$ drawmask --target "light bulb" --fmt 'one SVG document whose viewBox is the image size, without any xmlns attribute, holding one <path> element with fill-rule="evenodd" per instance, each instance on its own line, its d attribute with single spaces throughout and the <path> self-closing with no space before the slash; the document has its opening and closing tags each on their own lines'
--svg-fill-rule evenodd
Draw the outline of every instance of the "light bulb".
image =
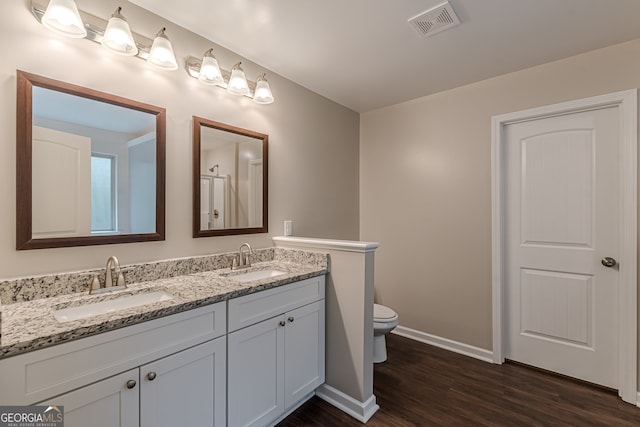
<svg viewBox="0 0 640 427">
<path fill-rule="evenodd" d="M 232 94 L 240 96 L 245 95 L 249 93 L 249 89 L 245 74 L 241 67 L 241 62 L 239 62 L 233 66 L 227 88 L 227 91 Z"/>
<path fill-rule="evenodd" d="M 166 70 L 176 70 L 178 66 L 172 46 L 168 38 L 165 33 L 166 28 L 162 28 L 156 36 L 151 47 L 147 61 L 158 68 Z"/>
<path fill-rule="evenodd" d="M 50 0 L 41 22 L 47 28 L 59 34 L 75 38 L 83 38 L 87 36 L 87 32 L 76 5 L 73 0 Z"/>
<path fill-rule="evenodd" d="M 204 53 L 198 77 L 199 81 L 206 84 L 212 85 L 216 85 L 224 82 L 217 60 L 213 54 L 213 49 L 210 49 Z"/>
<path fill-rule="evenodd" d="M 258 77 L 256 82 L 256 86 L 254 94 L 253 101 L 259 104 L 270 104 L 274 102 L 274 99 L 268 82 L 264 73 L 263 75 Z"/>
<path fill-rule="evenodd" d="M 101 43 L 105 47 L 118 54 L 129 56 L 133 56 L 138 53 L 138 49 L 135 43 L 134 39 L 127 21 L 120 12 L 122 8 L 118 7 L 112 16 L 109 20 Z"/>
</svg>

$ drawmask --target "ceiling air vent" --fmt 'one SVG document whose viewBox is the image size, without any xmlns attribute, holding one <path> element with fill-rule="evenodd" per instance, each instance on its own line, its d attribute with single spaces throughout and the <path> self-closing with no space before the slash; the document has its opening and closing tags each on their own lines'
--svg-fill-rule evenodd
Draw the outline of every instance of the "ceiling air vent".
<svg viewBox="0 0 640 427">
<path fill-rule="evenodd" d="M 428 37 L 445 30 L 460 24 L 460 21 L 451 6 L 449 2 L 445 2 L 437 6 L 408 20 L 409 24 L 423 37 Z"/>
</svg>

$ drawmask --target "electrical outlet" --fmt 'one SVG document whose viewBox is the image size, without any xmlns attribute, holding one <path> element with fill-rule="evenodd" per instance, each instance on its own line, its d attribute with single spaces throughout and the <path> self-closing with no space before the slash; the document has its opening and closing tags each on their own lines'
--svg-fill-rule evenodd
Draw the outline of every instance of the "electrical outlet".
<svg viewBox="0 0 640 427">
<path fill-rule="evenodd" d="M 292 222 L 291 220 L 288 220 L 284 221 L 284 235 L 287 236 L 291 236 L 292 234 Z"/>
</svg>

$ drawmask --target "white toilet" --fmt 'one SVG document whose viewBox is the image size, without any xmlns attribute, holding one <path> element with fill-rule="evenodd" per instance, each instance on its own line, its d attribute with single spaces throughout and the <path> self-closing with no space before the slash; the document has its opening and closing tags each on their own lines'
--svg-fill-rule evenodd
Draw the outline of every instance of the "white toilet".
<svg viewBox="0 0 640 427">
<path fill-rule="evenodd" d="M 374 352 L 373 359 L 374 363 L 384 362 L 387 358 L 386 344 L 385 335 L 393 330 L 398 324 L 398 315 L 391 309 L 385 306 L 377 304 L 374 304 L 374 312 L 373 316 L 374 328 Z"/>
</svg>

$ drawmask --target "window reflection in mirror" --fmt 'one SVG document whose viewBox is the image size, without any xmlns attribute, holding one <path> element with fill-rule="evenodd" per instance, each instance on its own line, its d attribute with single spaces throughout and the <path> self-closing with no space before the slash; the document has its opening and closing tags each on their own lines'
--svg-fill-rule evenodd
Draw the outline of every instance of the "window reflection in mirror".
<svg viewBox="0 0 640 427">
<path fill-rule="evenodd" d="M 164 109 L 18 71 L 18 160 L 17 165 L 18 187 L 17 202 L 18 206 L 17 249 L 27 249 L 157 240 L 164 240 L 164 153 L 165 117 Z"/>
<path fill-rule="evenodd" d="M 267 232 L 267 135 L 200 118 L 194 116 L 194 237 Z"/>
</svg>

